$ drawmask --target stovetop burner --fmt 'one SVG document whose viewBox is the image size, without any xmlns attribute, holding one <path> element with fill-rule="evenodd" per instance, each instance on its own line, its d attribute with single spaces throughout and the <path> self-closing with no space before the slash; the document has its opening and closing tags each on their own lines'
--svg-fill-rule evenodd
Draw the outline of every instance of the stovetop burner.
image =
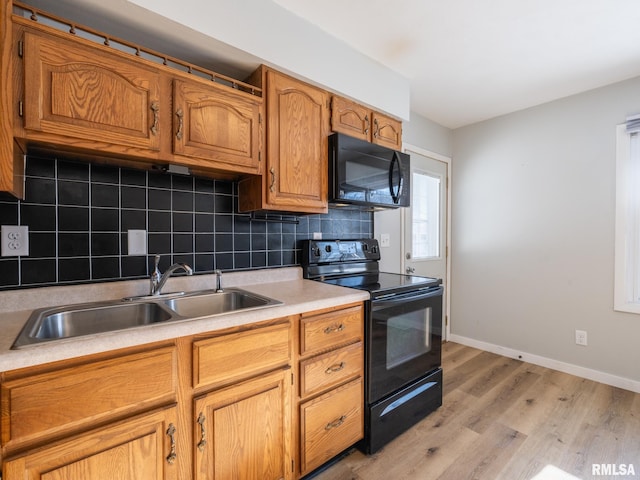
<svg viewBox="0 0 640 480">
<path fill-rule="evenodd" d="M 371 292 L 380 292 L 393 291 L 399 289 L 411 288 L 412 290 L 441 284 L 439 279 L 417 276 L 380 272 L 375 274 L 357 275 L 351 275 L 335 278 L 324 279 L 323 281 L 327 283 L 364 290 Z"/>
<path fill-rule="evenodd" d="M 414 290 L 440 285 L 442 280 L 429 277 L 380 272 L 379 267 L 380 253 L 377 239 L 361 239 L 359 240 L 325 240 L 319 241 L 309 240 L 303 241 L 303 265 L 304 277 L 336 285 L 366 290 L 372 293 L 390 293 L 405 290 Z"/>
</svg>

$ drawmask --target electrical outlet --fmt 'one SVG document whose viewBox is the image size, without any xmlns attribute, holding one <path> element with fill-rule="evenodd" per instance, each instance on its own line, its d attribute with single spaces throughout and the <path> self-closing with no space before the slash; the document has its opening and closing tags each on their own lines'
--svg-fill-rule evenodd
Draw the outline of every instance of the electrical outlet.
<svg viewBox="0 0 640 480">
<path fill-rule="evenodd" d="M 390 234 L 381 234 L 380 237 L 380 247 L 390 247 Z"/>
<path fill-rule="evenodd" d="M 3 225 L 0 227 L 1 245 L 1 254 L 3 257 L 12 256 L 29 256 L 28 226 L 9 226 Z"/>
<path fill-rule="evenodd" d="M 313 232 L 313 240 L 321 240 L 322 238 L 322 232 Z"/>
<path fill-rule="evenodd" d="M 575 333 L 575 343 L 578 345 L 587 346 L 587 332 L 582 330 L 576 330 Z"/>
</svg>

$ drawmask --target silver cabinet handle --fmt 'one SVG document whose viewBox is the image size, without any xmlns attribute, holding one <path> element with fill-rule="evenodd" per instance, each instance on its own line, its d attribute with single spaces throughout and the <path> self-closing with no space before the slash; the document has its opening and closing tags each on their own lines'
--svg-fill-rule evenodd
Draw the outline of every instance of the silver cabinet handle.
<svg viewBox="0 0 640 480">
<path fill-rule="evenodd" d="M 336 428 L 343 424 L 347 417 L 343 414 L 341 417 L 329 423 L 325 426 L 325 430 L 330 430 L 334 428 Z"/>
<path fill-rule="evenodd" d="M 207 443 L 206 436 L 205 424 L 206 418 L 201 412 L 197 418 L 197 422 L 200 426 L 201 435 L 201 439 L 197 445 L 198 450 L 203 453 L 204 449 L 204 448 Z"/>
<path fill-rule="evenodd" d="M 181 140 L 183 136 L 184 120 L 184 112 L 182 108 L 178 108 L 177 112 L 176 110 L 176 115 L 178 119 L 178 128 L 176 134 L 176 139 Z"/>
<path fill-rule="evenodd" d="M 176 446 L 175 437 L 176 429 L 172 422 L 170 423 L 168 428 L 166 432 L 170 439 L 170 452 L 166 459 L 169 464 L 173 464 L 175 461 L 177 456 L 176 453 Z"/>
<path fill-rule="evenodd" d="M 155 136 L 158 134 L 159 124 L 159 103 L 157 102 L 152 102 L 150 106 L 151 111 L 152 109 L 153 115 L 153 123 L 151 127 L 150 128 L 151 133 Z"/>
</svg>

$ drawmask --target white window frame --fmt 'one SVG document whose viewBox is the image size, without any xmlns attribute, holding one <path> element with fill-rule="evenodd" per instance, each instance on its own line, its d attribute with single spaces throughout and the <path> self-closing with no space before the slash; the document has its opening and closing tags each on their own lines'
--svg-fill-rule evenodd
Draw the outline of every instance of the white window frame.
<svg viewBox="0 0 640 480">
<path fill-rule="evenodd" d="M 631 189 L 632 178 L 636 175 L 636 181 L 640 181 L 640 175 L 633 168 L 640 169 L 640 149 L 633 155 L 631 154 L 632 142 L 631 134 L 626 130 L 626 124 L 616 126 L 616 205 L 615 228 L 615 260 L 614 293 L 614 310 L 624 312 L 640 314 L 640 206 L 638 200 L 640 196 L 640 186 Z M 640 147 L 640 140 L 635 146 Z"/>
</svg>

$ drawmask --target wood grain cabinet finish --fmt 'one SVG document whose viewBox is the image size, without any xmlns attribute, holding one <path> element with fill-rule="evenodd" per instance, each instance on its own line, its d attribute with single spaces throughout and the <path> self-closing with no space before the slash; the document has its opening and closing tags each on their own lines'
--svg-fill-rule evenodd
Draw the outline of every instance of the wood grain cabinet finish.
<svg viewBox="0 0 640 480">
<path fill-rule="evenodd" d="M 13 136 L 13 126 L 15 105 L 13 93 L 13 79 L 12 60 L 13 56 L 12 25 L 11 15 L 13 4 L 12 0 L 0 0 L 0 191 L 7 192 L 19 198 L 24 198 L 24 162 L 19 148 L 14 147 Z"/>
<path fill-rule="evenodd" d="M 363 344 L 364 330 L 363 307 L 361 303 L 351 306 L 301 314 L 299 329 L 298 359 L 299 379 L 297 401 L 298 448 L 299 476 L 307 475 L 361 439 L 364 434 L 364 392 L 363 387 L 364 353 Z"/>
<path fill-rule="evenodd" d="M 345 309 L 333 310 L 326 312 L 302 314 L 301 320 L 300 351 L 301 355 L 324 349 L 331 348 L 341 344 L 358 341 L 362 339 L 362 334 L 363 322 L 362 317 L 363 313 L 362 306 L 355 306 Z"/>
<path fill-rule="evenodd" d="M 309 472 L 325 463 L 364 437 L 363 379 L 359 378 L 326 394 L 302 404 L 300 408 L 301 450 L 301 472 Z"/>
<path fill-rule="evenodd" d="M 270 326 L 248 331 L 198 340 L 193 342 L 193 384 L 195 388 L 227 384 L 234 380 L 240 379 L 286 365 L 290 362 L 291 355 L 290 338 L 290 326 L 288 322 L 283 324 Z"/>
<path fill-rule="evenodd" d="M 86 432 L 26 453 L 8 460 L 4 465 L 4 480 L 151 480 L 179 480 L 177 469 L 179 462 L 188 461 L 183 452 L 176 451 L 175 436 L 184 433 L 176 431 L 177 416 L 175 407 L 169 407 Z M 65 408 L 62 404 L 57 408 Z"/>
<path fill-rule="evenodd" d="M 327 92 L 281 73 L 262 67 L 251 79 L 265 90 L 266 102 L 266 167 L 262 176 L 241 180 L 239 187 L 240 211 L 269 210 L 309 213 L 326 213 L 328 209 L 328 140 L 329 118 Z"/>
<path fill-rule="evenodd" d="M 227 164 L 231 170 L 242 166 L 247 173 L 260 173 L 260 144 L 261 98 L 239 92 L 233 95 L 229 94 L 221 87 L 176 79 L 173 83 L 173 153 L 215 162 L 218 168 L 223 164 Z"/>
<path fill-rule="evenodd" d="M 402 149 L 402 122 L 391 117 L 339 96 L 333 95 L 331 102 L 331 131 L 343 133 L 367 141 L 397 150 Z"/>
<path fill-rule="evenodd" d="M 348 379 L 362 374 L 363 356 L 364 351 L 362 341 L 354 344 L 316 356 L 300 362 L 301 377 L 300 394 L 303 397 L 307 397 L 341 383 Z"/>
<path fill-rule="evenodd" d="M 158 153 L 160 147 L 160 110 L 170 106 L 168 99 L 163 102 L 160 95 L 160 71 L 154 68 L 60 38 L 49 37 L 39 33 L 27 31 L 24 35 L 24 128 L 28 131 L 49 135 L 40 137 L 79 146 L 89 147 L 98 142 L 106 144 L 105 149 L 126 153 L 129 147 Z"/>
<path fill-rule="evenodd" d="M 226 83 L 219 83 L 110 47 L 14 16 L 12 49 L 8 51 L 9 62 L 3 66 L 3 74 L 14 70 L 10 91 L 18 107 L 7 112 L 12 124 L 12 135 L 18 141 L 12 149 L 15 154 L 36 147 L 60 151 L 78 158 L 96 157 L 102 161 L 116 165 L 146 169 L 171 164 L 188 167 L 193 174 L 226 179 L 235 179 L 244 174 L 260 175 L 263 142 L 262 123 L 263 100 L 258 90 L 249 85 L 234 89 Z M 10 160 L 3 152 L 0 162 L 0 190 L 6 190 L 5 177 L 20 169 L 19 155 Z M 7 115 L 0 109 L 1 118 Z"/>
<path fill-rule="evenodd" d="M 197 425 L 194 430 L 195 454 L 195 480 L 276 480 L 292 478 L 290 422 L 291 418 L 290 389 L 291 382 L 290 368 L 286 367 L 207 394 L 195 399 L 194 412 L 197 416 Z"/>
<path fill-rule="evenodd" d="M 90 427 L 97 423 L 124 416 L 175 400 L 178 380 L 176 367 L 177 353 L 174 347 L 167 347 L 99 361 L 93 361 L 44 373 L 35 373 L 3 381 L 0 385 L 0 395 L 1 415 L 0 419 L 2 447 L 11 447 L 52 437 Z"/>
</svg>

